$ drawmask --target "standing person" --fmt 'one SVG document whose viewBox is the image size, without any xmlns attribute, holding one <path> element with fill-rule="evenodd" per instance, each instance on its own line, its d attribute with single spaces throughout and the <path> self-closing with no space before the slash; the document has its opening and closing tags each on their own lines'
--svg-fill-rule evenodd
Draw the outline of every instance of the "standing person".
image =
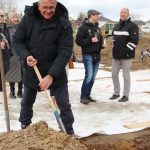
<svg viewBox="0 0 150 150">
<path fill-rule="evenodd" d="M 13 37 L 13 46 L 17 53 L 21 58 L 24 62 L 23 67 L 23 75 L 24 91 L 23 98 L 21 104 L 20 120 L 22 129 L 26 128 L 27 126 L 31 124 L 31 120 L 33 116 L 33 106 L 38 90 L 47 90 L 49 87 L 51 90 L 51 95 L 55 96 L 57 104 L 60 110 L 60 116 L 68 134 L 74 134 L 73 125 L 74 119 L 69 100 L 68 87 L 67 82 L 67 77 L 65 67 L 68 61 L 71 56 L 73 47 L 73 42 L 72 29 L 68 17 L 68 12 L 66 8 L 60 3 L 55 0 L 40 0 L 32 5 L 25 8 L 25 14 L 23 18 L 19 24 L 15 33 Z M 40 71 L 43 78 L 40 84 L 32 67 L 36 64 Z"/>
<path fill-rule="evenodd" d="M 112 77 L 114 88 L 114 93 L 110 99 L 112 100 L 117 98 L 120 97 L 120 88 L 119 77 L 118 77 L 120 69 L 124 70 L 123 71 L 124 85 L 123 96 L 120 100 L 119 98 L 119 102 L 125 102 L 129 100 L 130 84 L 130 71 L 132 59 L 135 57 L 135 49 L 138 43 L 139 37 L 139 30 L 137 25 L 131 21 L 130 17 L 129 16 L 129 12 L 128 8 L 122 8 L 120 14 L 120 19 L 119 23 L 117 23 L 114 29 L 112 34 L 113 36 L 111 42 L 112 42 L 113 50 L 112 48 L 113 53 L 112 68 Z"/>
<path fill-rule="evenodd" d="M 9 94 L 10 98 L 16 99 L 14 98 L 16 98 L 15 91 L 15 82 L 19 83 L 18 84 L 18 87 L 17 96 L 21 98 L 23 97 L 22 92 L 22 86 L 23 88 L 22 79 L 22 72 L 21 61 L 20 59 L 16 54 L 13 48 L 12 49 L 12 55 L 13 55 L 10 60 L 10 69 L 8 73 L 6 74 L 6 78 L 8 82 L 9 80 L 10 88 L 10 96 Z M 15 12 L 9 12 L 8 16 L 9 22 L 9 26 L 8 26 L 10 34 L 11 40 L 12 42 L 12 37 L 14 33 L 16 30 L 17 25 L 19 22 L 19 15 Z"/>
<path fill-rule="evenodd" d="M 98 23 L 100 12 L 96 10 L 89 10 L 87 14 L 88 16 L 89 17 L 85 19 L 82 24 L 79 28 L 76 37 L 76 42 L 82 49 L 82 57 L 85 69 L 85 75 L 84 80 L 81 89 L 80 103 L 87 104 L 91 102 L 96 102 L 96 100 L 92 99 L 91 96 L 91 92 L 95 79 L 99 67 L 100 61 L 100 53 L 102 48 L 106 47 L 105 43 L 104 45 L 103 43 L 103 39 L 100 28 L 98 27 Z"/>
<path fill-rule="evenodd" d="M 4 65 L 4 71 L 5 73 L 9 70 L 10 66 L 10 57 L 11 53 L 10 44 L 10 36 L 9 31 L 7 27 L 7 23 L 6 25 L 4 17 L 4 11 L 2 10 L 0 10 L 0 44 L 2 49 L 2 53 Z M 2 91 L 2 86 L 1 75 L 0 78 L 0 91 Z"/>
</svg>

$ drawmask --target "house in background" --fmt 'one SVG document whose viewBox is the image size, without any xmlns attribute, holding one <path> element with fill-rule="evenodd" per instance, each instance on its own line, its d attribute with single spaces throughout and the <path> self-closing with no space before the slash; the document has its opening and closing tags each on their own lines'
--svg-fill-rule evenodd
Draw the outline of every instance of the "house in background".
<svg viewBox="0 0 150 150">
<path fill-rule="evenodd" d="M 142 27 L 142 31 L 146 33 L 150 33 L 150 20 L 146 22 L 145 21 L 145 25 Z"/>
<path fill-rule="evenodd" d="M 149 26 L 150 28 L 150 20 L 149 20 L 145 22 L 147 26 Z"/>
<path fill-rule="evenodd" d="M 109 19 L 103 16 L 101 16 L 99 20 L 99 26 L 101 29 L 102 33 L 104 37 L 108 35 L 111 35 L 114 28 L 117 22 Z M 143 35 L 143 33 L 150 33 L 150 20 L 146 22 L 145 22 L 141 20 L 133 20 L 133 22 L 137 24 L 139 28 L 139 32 Z M 78 28 L 82 23 L 83 20 L 70 20 L 75 34 L 77 32 Z"/>
<path fill-rule="evenodd" d="M 107 35 L 105 34 L 110 35 L 111 34 L 114 27 L 116 23 L 116 22 L 106 18 L 103 16 L 101 16 L 99 20 L 99 27 L 101 28 L 103 36 Z M 78 28 L 82 23 L 83 20 L 78 20 L 74 21 L 76 20 L 71 20 L 71 23 L 75 32 L 76 32 Z"/>
<path fill-rule="evenodd" d="M 144 21 L 140 20 L 133 20 L 133 22 L 137 24 L 139 28 L 139 32 L 144 32 L 142 31 L 144 26 L 146 25 Z"/>
<path fill-rule="evenodd" d="M 99 20 L 99 26 L 101 29 L 104 36 L 107 35 L 111 35 L 113 29 L 116 23 L 116 22 L 106 18 L 103 16 L 101 16 Z"/>
</svg>

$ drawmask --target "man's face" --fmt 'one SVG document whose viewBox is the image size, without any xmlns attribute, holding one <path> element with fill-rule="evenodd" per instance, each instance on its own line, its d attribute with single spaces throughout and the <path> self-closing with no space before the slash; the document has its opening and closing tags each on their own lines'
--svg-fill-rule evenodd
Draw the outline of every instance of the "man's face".
<svg viewBox="0 0 150 150">
<path fill-rule="evenodd" d="M 0 23 L 4 23 L 4 15 L 2 15 L 4 14 L 0 15 Z"/>
<path fill-rule="evenodd" d="M 41 14 L 45 19 L 49 19 L 53 17 L 52 16 L 56 13 L 55 12 L 57 1 L 55 0 L 41 0 L 38 5 L 38 8 Z"/>
<path fill-rule="evenodd" d="M 127 20 L 129 16 L 129 11 L 126 9 L 122 9 L 120 13 L 120 19 L 123 21 Z"/>
<path fill-rule="evenodd" d="M 97 23 L 100 17 L 100 15 L 96 14 L 95 15 L 91 15 L 92 19 L 95 23 Z"/>
</svg>

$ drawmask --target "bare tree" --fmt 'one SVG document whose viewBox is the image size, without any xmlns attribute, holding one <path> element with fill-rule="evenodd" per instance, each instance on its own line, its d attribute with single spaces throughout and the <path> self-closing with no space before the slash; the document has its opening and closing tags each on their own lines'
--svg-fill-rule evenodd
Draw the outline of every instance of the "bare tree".
<svg viewBox="0 0 150 150">
<path fill-rule="evenodd" d="M 8 13 L 13 11 L 17 11 L 16 5 L 16 1 L 14 0 L 0 0 L 0 9 L 2 9 L 5 13 L 5 18 L 6 16 L 5 20 L 6 18 L 6 23 L 8 18 Z"/>
<path fill-rule="evenodd" d="M 80 12 L 78 17 L 77 20 L 81 20 L 79 21 L 83 20 L 87 17 L 86 13 L 82 12 Z"/>
<path fill-rule="evenodd" d="M 0 9 L 2 9 L 7 13 L 10 11 L 16 10 L 17 9 L 15 5 L 16 3 L 16 1 L 14 0 L 0 0 Z"/>
</svg>

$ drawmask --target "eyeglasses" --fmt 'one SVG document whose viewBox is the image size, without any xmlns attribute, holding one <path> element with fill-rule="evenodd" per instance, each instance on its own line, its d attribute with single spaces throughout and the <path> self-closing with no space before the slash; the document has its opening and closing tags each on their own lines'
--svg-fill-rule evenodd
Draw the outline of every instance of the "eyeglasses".
<svg viewBox="0 0 150 150">
<path fill-rule="evenodd" d="M 55 7 L 52 7 L 44 6 L 41 8 L 45 11 L 51 10 L 55 10 Z"/>
<path fill-rule="evenodd" d="M 4 15 L 0 15 L 0 17 L 4 17 Z"/>
</svg>

